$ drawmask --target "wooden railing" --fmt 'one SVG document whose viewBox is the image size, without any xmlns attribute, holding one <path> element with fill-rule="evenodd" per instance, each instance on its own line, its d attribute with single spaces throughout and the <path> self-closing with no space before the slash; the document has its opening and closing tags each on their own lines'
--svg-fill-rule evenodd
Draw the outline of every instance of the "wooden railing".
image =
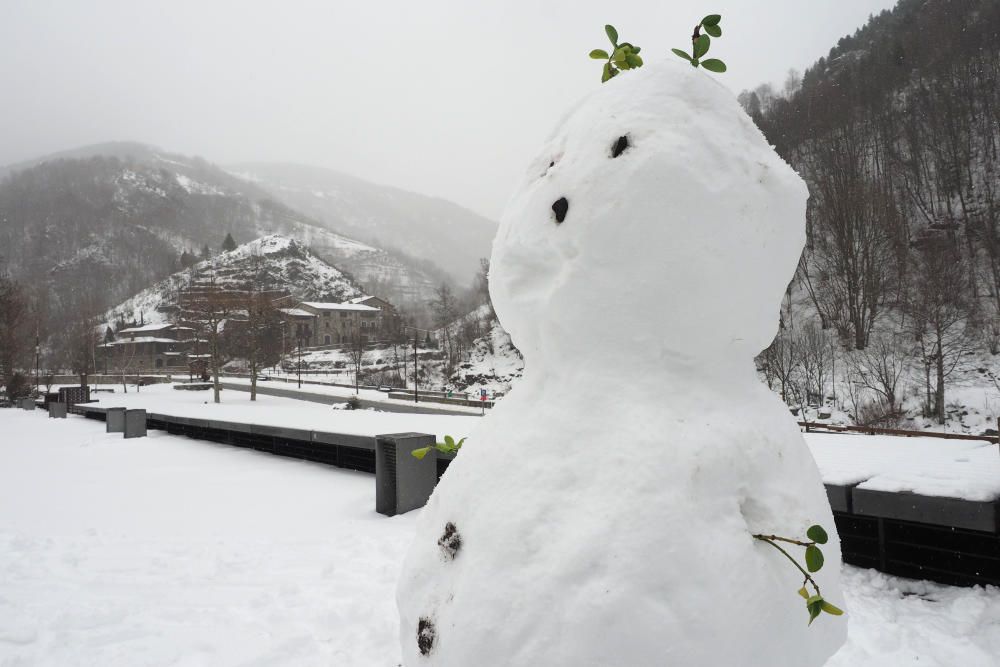
<svg viewBox="0 0 1000 667">
<path fill-rule="evenodd" d="M 1000 436 L 994 435 L 978 435 L 936 432 L 923 430 L 909 430 L 866 426 L 838 425 L 802 421 L 797 423 L 800 427 L 804 427 L 807 432 L 851 432 L 872 435 L 886 435 L 908 437 L 925 437 L 960 440 L 981 440 L 996 444 L 1000 443 Z"/>
</svg>

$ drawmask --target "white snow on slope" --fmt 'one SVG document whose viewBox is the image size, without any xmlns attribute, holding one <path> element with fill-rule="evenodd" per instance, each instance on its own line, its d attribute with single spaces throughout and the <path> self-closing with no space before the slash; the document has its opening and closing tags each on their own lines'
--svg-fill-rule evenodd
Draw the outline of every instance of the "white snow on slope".
<svg viewBox="0 0 1000 667">
<path fill-rule="evenodd" d="M 374 478 L 366 475 L 151 431 L 148 438 L 125 441 L 120 435 L 104 433 L 103 424 L 76 417 L 51 421 L 41 413 L 0 409 L 0 632 L 0 665 L 133 667 L 140 665 L 203 667 L 393 667 L 399 663 L 394 587 L 399 565 L 413 532 L 415 513 L 390 519 L 374 513 Z M 850 611 L 848 643 L 826 667 L 996 667 L 1000 648 L 1000 588 L 947 588 L 847 567 L 842 580 Z"/>
<path fill-rule="evenodd" d="M 156 309 L 160 306 L 171 303 L 178 291 L 187 287 L 193 280 L 206 278 L 214 272 L 220 286 L 241 286 L 246 279 L 251 255 L 258 254 L 264 259 L 266 272 L 277 286 L 286 289 L 299 298 L 345 299 L 361 295 L 360 291 L 342 271 L 318 258 L 298 241 L 279 235 L 268 235 L 249 242 L 174 274 L 137 294 L 104 314 L 103 321 L 105 326 L 113 326 L 120 312 L 127 320 L 143 318 L 145 323 L 159 323 L 167 320 L 166 314 Z"/>
</svg>

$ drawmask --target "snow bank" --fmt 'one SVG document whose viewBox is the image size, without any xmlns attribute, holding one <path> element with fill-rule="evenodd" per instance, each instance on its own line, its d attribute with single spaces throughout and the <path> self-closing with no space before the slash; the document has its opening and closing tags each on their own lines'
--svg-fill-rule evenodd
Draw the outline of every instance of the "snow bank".
<svg viewBox="0 0 1000 667">
<path fill-rule="evenodd" d="M 531 166 L 503 216 L 491 259 L 491 295 L 501 322 L 525 357 L 525 376 L 473 433 L 421 516 L 398 590 L 404 663 L 410 667 L 644 665 L 822 665 L 845 640 L 846 622 L 826 615 L 808 628 L 804 601 L 795 594 L 803 580 L 781 554 L 751 536 L 759 531 L 801 537 L 811 523 L 823 524 L 832 534 L 819 584 L 825 597 L 839 606 L 839 546 L 819 474 L 786 407 L 756 380 L 752 358 L 775 334 L 779 304 L 803 246 L 807 187 L 776 154 L 727 90 L 704 73 L 681 63 L 664 63 L 616 77 L 571 112 Z M 616 158 L 611 149 L 625 136 L 629 147 Z"/>
</svg>

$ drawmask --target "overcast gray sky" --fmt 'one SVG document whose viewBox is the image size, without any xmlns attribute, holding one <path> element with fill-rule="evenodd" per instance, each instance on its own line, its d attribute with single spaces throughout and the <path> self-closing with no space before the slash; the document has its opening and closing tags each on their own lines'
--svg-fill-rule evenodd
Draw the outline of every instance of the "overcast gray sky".
<svg viewBox="0 0 1000 667">
<path fill-rule="evenodd" d="M 735 92 L 768 81 L 782 83 L 789 68 L 804 69 L 873 14 L 892 6 L 895 0 L 714 0 L 710 2 L 561 0 L 530 2 L 526 0 L 232 1 L 210 0 L 0 0 L 0 165 L 108 140 L 136 140 L 221 163 L 244 161 L 291 161 L 334 168 L 374 181 L 450 199 L 496 219 L 521 171 L 564 110 L 583 94 L 599 86 L 600 63 L 586 58 L 592 48 L 605 47 L 604 23 L 615 23 L 623 39 L 642 46 L 645 60 L 673 57 L 668 48 L 688 46 L 692 25 L 706 13 L 722 13 L 723 36 L 711 48 L 731 69 L 719 78 Z"/>
</svg>

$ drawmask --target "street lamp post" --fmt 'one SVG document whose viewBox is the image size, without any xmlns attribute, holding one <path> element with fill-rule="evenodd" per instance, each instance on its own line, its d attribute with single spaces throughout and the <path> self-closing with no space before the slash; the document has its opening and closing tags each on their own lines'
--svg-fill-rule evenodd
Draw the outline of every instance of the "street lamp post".
<svg viewBox="0 0 1000 667">
<path fill-rule="evenodd" d="M 300 337 L 297 342 L 298 344 L 298 361 L 297 366 L 298 384 L 298 388 L 301 389 L 302 384 L 301 380 L 302 360 L 302 340 Z"/>
<path fill-rule="evenodd" d="M 35 387 L 35 394 L 37 395 L 39 391 L 39 367 L 40 345 L 39 337 L 36 331 L 35 359 L 35 378 L 36 382 Z"/>
<path fill-rule="evenodd" d="M 418 373 L 419 369 L 418 362 L 418 332 L 423 332 L 429 334 L 429 330 L 422 329 L 410 326 L 404 326 L 403 331 L 410 329 L 414 331 L 413 347 L 414 351 L 414 401 L 415 403 L 419 402 L 419 382 Z"/>
</svg>

